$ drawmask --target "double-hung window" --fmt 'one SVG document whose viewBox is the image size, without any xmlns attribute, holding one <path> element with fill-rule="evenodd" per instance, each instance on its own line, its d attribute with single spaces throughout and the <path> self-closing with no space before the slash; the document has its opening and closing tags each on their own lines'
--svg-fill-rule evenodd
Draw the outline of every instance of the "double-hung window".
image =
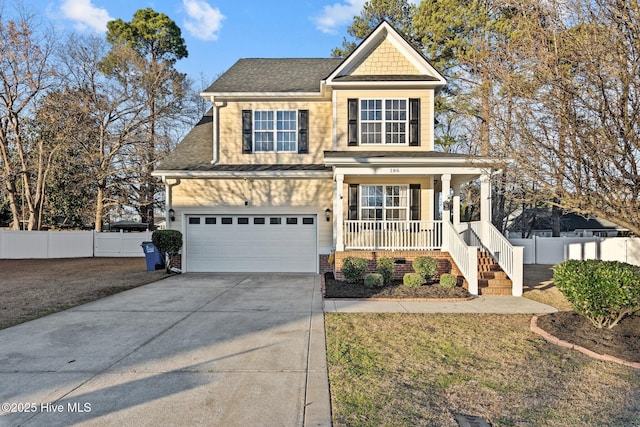
<svg viewBox="0 0 640 427">
<path fill-rule="evenodd" d="M 362 185 L 360 188 L 360 220 L 381 220 L 404 221 L 409 219 L 408 186 L 402 185 Z"/>
<path fill-rule="evenodd" d="M 360 99 L 360 138 L 361 144 L 393 144 L 406 145 L 408 142 L 407 132 L 409 123 L 408 104 L 407 99 Z"/>
<path fill-rule="evenodd" d="M 256 110 L 254 113 L 254 151 L 259 152 L 297 152 L 297 134 L 298 130 L 297 117 L 297 111 L 293 110 Z"/>
</svg>

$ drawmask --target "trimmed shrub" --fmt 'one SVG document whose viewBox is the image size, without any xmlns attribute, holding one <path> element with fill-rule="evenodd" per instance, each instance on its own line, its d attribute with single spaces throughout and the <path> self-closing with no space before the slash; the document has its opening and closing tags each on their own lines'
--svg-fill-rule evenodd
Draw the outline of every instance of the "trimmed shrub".
<svg viewBox="0 0 640 427">
<path fill-rule="evenodd" d="M 377 259 L 377 272 L 382 275 L 384 281 L 384 285 L 389 285 L 392 281 L 394 276 L 395 268 L 395 260 L 392 258 L 387 258 L 383 257 Z"/>
<path fill-rule="evenodd" d="M 456 276 L 452 274 L 446 273 L 441 275 L 440 280 L 440 284 L 442 287 L 451 289 L 457 286 L 457 276 Z"/>
<path fill-rule="evenodd" d="M 183 241 L 181 232 L 176 230 L 157 230 L 152 233 L 152 242 L 157 247 L 160 252 L 164 253 L 168 260 L 166 263 L 168 272 L 171 271 L 171 260 L 174 255 L 178 254 L 183 244 Z"/>
<path fill-rule="evenodd" d="M 413 262 L 413 267 L 414 271 L 422 276 L 426 280 L 428 280 L 436 274 L 437 270 L 437 260 L 430 257 L 423 256 L 421 257 L 417 257 Z"/>
<path fill-rule="evenodd" d="M 378 273 L 370 273 L 365 276 L 364 283 L 366 287 L 371 288 L 377 288 L 382 287 L 384 286 L 384 282 L 383 275 Z"/>
<path fill-rule="evenodd" d="M 623 318 L 640 310 L 640 268 L 629 264 L 615 261 L 584 260 L 586 261 L 568 260 L 553 267 L 555 285 L 573 306 L 576 312 L 586 317 L 598 328 L 612 328 Z"/>
<path fill-rule="evenodd" d="M 368 265 L 368 261 L 366 259 L 357 257 L 348 257 L 343 260 L 342 272 L 345 277 L 345 280 L 349 283 L 355 283 L 361 279 L 362 275 L 366 270 Z"/>
<path fill-rule="evenodd" d="M 408 287 L 418 287 L 422 286 L 425 282 L 424 278 L 421 274 L 417 273 L 406 273 L 403 277 L 403 284 Z"/>
</svg>

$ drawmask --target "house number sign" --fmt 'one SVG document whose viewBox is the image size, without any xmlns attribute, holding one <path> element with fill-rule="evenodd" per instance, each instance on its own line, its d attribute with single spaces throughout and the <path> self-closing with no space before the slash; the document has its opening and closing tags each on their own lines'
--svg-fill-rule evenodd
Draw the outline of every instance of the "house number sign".
<svg viewBox="0 0 640 427">
<path fill-rule="evenodd" d="M 398 168 L 390 168 L 389 171 L 391 173 L 400 173 L 400 169 Z"/>
</svg>

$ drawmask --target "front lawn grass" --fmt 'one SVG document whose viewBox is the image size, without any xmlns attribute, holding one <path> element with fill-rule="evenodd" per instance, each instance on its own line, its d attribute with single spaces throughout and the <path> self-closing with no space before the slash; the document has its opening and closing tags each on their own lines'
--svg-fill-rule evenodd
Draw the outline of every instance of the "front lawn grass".
<svg viewBox="0 0 640 427">
<path fill-rule="evenodd" d="M 413 314 L 325 313 L 325 320 L 333 421 L 335 426 L 457 426 L 454 414 L 482 416 L 494 426 L 640 426 L 640 370 L 594 360 L 576 351 L 555 346 L 529 331 L 530 315 L 460 314 Z"/>
</svg>

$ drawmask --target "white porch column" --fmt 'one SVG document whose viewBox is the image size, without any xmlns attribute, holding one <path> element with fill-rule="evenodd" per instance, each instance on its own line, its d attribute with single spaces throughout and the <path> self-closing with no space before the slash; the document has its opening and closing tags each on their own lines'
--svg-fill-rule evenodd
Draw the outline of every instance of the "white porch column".
<svg viewBox="0 0 640 427">
<path fill-rule="evenodd" d="M 459 231 L 460 217 L 460 191 L 462 185 L 458 184 L 454 186 L 454 194 L 452 204 L 453 202 L 453 224 L 455 229 Z"/>
<path fill-rule="evenodd" d="M 446 222 L 450 222 L 450 209 L 445 209 L 447 203 L 446 203 L 449 199 L 450 194 L 451 174 L 441 174 L 442 192 L 441 191 L 443 207 L 442 218 L 443 223 Z M 450 226 L 443 224 L 442 229 L 442 250 L 447 251 L 449 250 L 449 238 Z"/>
<path fill-rule="evenodd" d="M 336 251 L 344 251 L 343 224 L 344 226 L 343 201 L 343 193 L 344 175 L 340 174 L 336 174 L 335 177 L 333 204 L 333 225 L 335 240 Z"/>
<path fill-rule="evenodd" d="M 491 196 L 490 177 L 489 172 L 483 171 L 480 180 L 480 195 L 481 199 L 480 206 L 480 217 L 481 221 L 491 222 Z"/>
<path fill-rule="evenodd" d="M 490 177 L 488 171 L 483 171 L 480 178 L 480 212 L 481 228 L 480 237 L 483 242 L 488 242 L 489 238 L 489 229 L 485 224 L 491 222 L 491 196 Z"/>
<path fill-rule="evenodd" d="M 442 189 L 442 201 L 444 206 L 447 201 L 451 202 L 450 198 L 451 186 L 451 176 L 452 175 L 448 174 L 441 175 Z M 443 220 L 447 219 L 446 220 L 450 221 L 450 209 L 446 211 L 443 207 Z"/>
</svg>

